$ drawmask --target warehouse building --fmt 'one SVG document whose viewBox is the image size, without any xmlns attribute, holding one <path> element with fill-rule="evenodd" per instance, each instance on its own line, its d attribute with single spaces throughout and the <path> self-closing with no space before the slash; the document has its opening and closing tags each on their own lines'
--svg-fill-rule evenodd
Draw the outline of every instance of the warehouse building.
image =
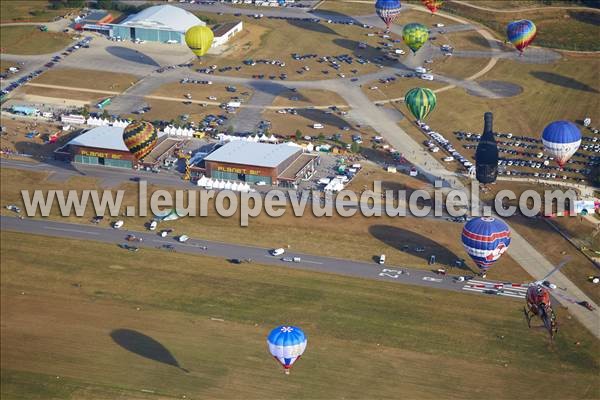
<svg viewBox="0 0 600 400">
<path fill-rule="evenodd" d="M 226 43 L 235 35 L 243 30 L 243 25 L 242 21 L 236 21 L 217 25 L 212 28 L 214 34 L 214 38 L 213 42 L 212 47 L 220 46 Z"/>
<path fill-rule="evenodd" d="M 215 179 L 234 181 L 241 181 L 253 184 L 263 182 L 269 185 L 278 185 L 292 187 L 296 185 L 300 180 L 308 178 L 314 174 L 315 166 L 318 161 L 318 155 L 304 153 L 302 148 L 285 144 L 270 144 L 245 141 L 234 141 L 225 144 L 203 158 L 203 169 L 206 176 Z"/>
<path fill-rule="evenodd" d="M 163 133 L 159 133 L 158 141 L 153 151 L 140 162 L 132 155 L 124 143 L 122 138 L 124 127 L 101 126 L 89 130 L 71 140 L 64 146 L 55 151 L 55 158 L 64 161 L 69 161 L 77 164 L 81 164 L 130 169 L 136 167 L 156 167 L 179 148 L 183 142 L 170 137 Z"/>
<path fill-rule="evenodd" d="M 181 8 L 169 5 L 160 5 L 147 8 L 140 12 L 130 16 L 119 24 L 111 24 L 110 36 L 112 37 L 130 40 L 140 40 L 167 43 L 185 43 L 184 35 L 186 31 L 193 26 L 198 25 L 207 25 L 193 14 Z"/>
</svg>

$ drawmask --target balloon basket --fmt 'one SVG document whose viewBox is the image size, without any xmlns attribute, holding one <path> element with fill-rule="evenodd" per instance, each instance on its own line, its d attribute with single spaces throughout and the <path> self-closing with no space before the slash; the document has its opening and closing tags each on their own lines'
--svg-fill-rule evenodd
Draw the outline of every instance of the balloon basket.
<svg viewBox="0 0 600 400">
<path fill-rule="evenodd" d="M 290 375 L 290 370 L 289 369 L 285 369 L 284 371 L 284 375 Z"/>
</svg>

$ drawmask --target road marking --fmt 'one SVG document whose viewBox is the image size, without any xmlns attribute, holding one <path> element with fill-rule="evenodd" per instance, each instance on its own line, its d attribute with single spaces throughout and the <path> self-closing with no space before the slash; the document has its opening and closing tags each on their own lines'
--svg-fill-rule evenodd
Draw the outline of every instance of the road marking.
<svg viewBox="0 0 600 400">
<path fill-rule="evenodd" d="M 300 263 L 308 263 L 321 265 L 324 263 L 315 261 L 307 260 L 301 260 Z"/>
<path fill-rule="evenodd" d="M 443 281 L 443 279 L 430 277 L 428 276 L 426 276 L 422 278 L 422 280 L 427 281 L 433 282 L 437 282 L 438 283 Z"/>
<path fill-rule="evenodd" d="M 496 289 L 490 288 L 475 288 L 467 286 L 466 286 L 461 289 L 463 290 L 481 293 L 483 294 L 496 295 L 516 298 L 520 299 L 524 299 L 526 294 L 518 292 L 514 293 L 513 292 L 501 291 Z M 487 291 L 489 293 L 484 293 Z"/>
<path fill-rule="evenodd" d="M 95 232 L 91 232 L 80 230 L 75 229 L 61 228 L 44 226 L 44 229 L 54 230 L 61 231 L 79 233 L 91 235 L 99 235 L 99 233 Z"/>
</svg>

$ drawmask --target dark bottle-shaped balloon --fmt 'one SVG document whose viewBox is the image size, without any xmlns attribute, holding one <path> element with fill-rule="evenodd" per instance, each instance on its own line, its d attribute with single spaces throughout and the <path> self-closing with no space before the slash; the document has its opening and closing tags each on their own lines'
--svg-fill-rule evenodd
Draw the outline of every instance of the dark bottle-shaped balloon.
<svg viewBox="0 0 600 400">
<path fill-rule="evenodd" d="M 487 111 L 484 115 L 484 130 L 476 150 L 475 156 L 476 164 L 476 179 L 483 184 L 488 184 L 496 181 L 498 170 L 498 147 L 493 132 L 493 114 Z"/>
</svg>

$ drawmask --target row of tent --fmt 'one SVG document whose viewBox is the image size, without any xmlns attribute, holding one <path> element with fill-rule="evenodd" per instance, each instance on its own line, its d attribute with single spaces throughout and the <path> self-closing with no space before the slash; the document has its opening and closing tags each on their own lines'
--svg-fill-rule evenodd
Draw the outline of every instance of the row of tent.
<svg viewBox="0 0 600 400">
<path fill-rule="evenodd" d="M 113 121 L 108 120 L 110 119 L 103 118 L 89 117 L 86 122 L 87 125 L 96 126 L 106 126 L 123 127 L 123 128 L 127 126 L 130 122 L 127 120 L 122 120 L 118 119 Z"/>
<path fill-rule="evenodd" d="M 164 130 L 165 134 L 186 137 L 192 137 L 196 131 L 194 129 L 188 128 L 184 128 L 171 126 L 167 126 Z"/>
<path fill-rule="evenodd" d="M 244 192 L 248 192 L 253 191 L 248 183 L 244 182 L 234 182 L 208 178 L 203 175 L 197 182 L 197 186 L 203 187 L 207 189 L 219 189 L 235 191 Z"/>
<path fill-rule="evenodd" d="M 268 137 L 265 134 L 261 135 L 254 135 L 246 136 L 242 137 L 242 136 L 229 135 L 221 133 L 216 136 L 220 141 L 224 142 L 239 141 L 258 142 L 277 143 L 278 139 L 272 135 Z"/>
</svg>

